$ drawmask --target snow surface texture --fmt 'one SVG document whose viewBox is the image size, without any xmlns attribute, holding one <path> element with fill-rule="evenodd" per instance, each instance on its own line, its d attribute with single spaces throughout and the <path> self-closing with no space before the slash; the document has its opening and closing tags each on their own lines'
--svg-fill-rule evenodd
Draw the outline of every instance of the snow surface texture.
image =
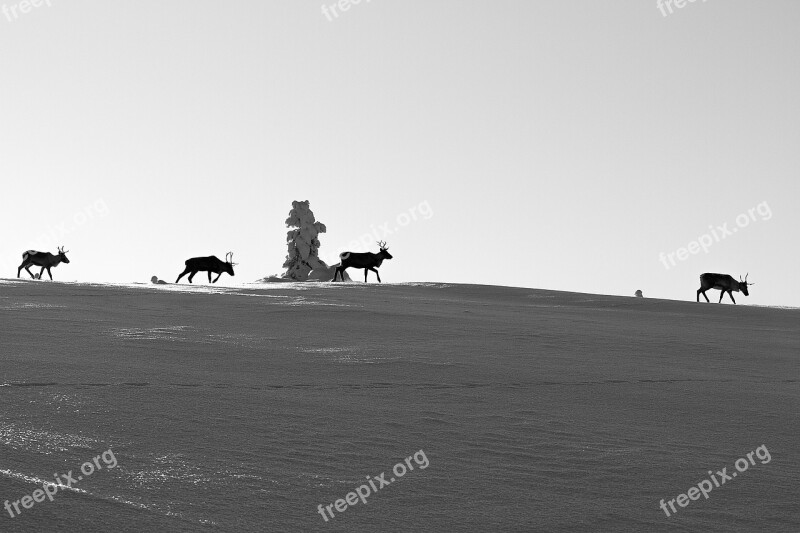
<svg viewBox="0 0 800 533">
<path fill-rule="evenodd" d="M 287 227 L 294 228 L 287 232 L 287 243 L 288 255 L 283 266 L 286 270 L 282 277 L 294 281 L 305 281 L 309 280 L 326 281 L 332 280 L 337 265 L 329 266 L 318 257 L 318 250 L 321 245 L 318 236 L 327 231 L 326 226 L 316 220 L 314 215 L 310 208 L 310 201 L 293 201 L 293 207 L 286 221 Z M 264 281 L 270 281 L 269 277 Z M 346 280 L 350 280 L 349 275 Z"/>
<path fill-rule="evenodd" d="M 259 284 L 241 288 L 141 284 L 136 286 L 0 280 L 0 531 L 26 531 L 425 532 L 800 532 L 796 487 L 800 474 L 800 365 L 800 310 L 696 303 L 691 285 L 685 302 L 500 287 L 430 284 L 293 283 Z M 67 474 L 111 447 L 118 461 L 117 469 L 97 471 L 74 488 L 11 519 L 1 504 L 30 494 L 56 473 Z M 771 463 L 760 463 L 667 518 L 658 500 L 674 498 L 708 477 L 708 470 L 734 472 L 734 462 L 763 444 L 771 454 Z M 431 463 L 424 471 L 418 468 L 325 523 L 316 506 L 329 505 L 365 483 L 367 475 L 393 477 L 392 467 L 422 449 Z"/>
</svg>

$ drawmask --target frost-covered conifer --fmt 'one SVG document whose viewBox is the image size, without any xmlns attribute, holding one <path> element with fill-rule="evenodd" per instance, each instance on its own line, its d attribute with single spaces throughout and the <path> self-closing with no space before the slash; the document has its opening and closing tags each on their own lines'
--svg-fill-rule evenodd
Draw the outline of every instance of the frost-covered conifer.
<svg viewBox="0 0 800 533">
<path fill-rule="evenodd" d="M 287 257 L 283 266 L 286 270 L 282 277 L 297 281 L 305 281 L 310 278 L 324 281 L 328 281 L 332 278 L 334 269 L 319 258 L 318 251 L 320 246 L 319 235 L 326 232 L 326 226 L 320 222 L 316 221 L 314 214 L 310 209 L 310 201 L 293 201 L 293 207 L 286 221 L 287 227 L 292 228 L 287 233 Z"/>
</svg>

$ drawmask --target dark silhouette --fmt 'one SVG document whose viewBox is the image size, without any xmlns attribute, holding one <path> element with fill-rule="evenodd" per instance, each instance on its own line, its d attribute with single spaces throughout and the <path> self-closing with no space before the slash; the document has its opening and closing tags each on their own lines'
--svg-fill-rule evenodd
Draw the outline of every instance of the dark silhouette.
<svg viewBox="0 0 800 533">
<path fill-rule="evenodd" d="M 156 284 L 159 285 L 163 284 L 167 284 L 168 283 L 164 281 L 159 279 L 157 276 L 152 276 L 151 281 L 152 284 Z"/>
<path fill-rule="evenodd" d="M 58 255 L 54 255 L 48 252 L 40 252 L 33 250 L 29 250 L 22 254 L 23 261 L 18 270 L 18 279 L 23 268 L 30 274 L 33 279 L 41 279 L 41 276 L 45 269 L 52 280 L 51 268 L 57 266 L 61 263 L 70 263 L 62 246 L 58 248 Z M 36 277 L 29 269 L 30 265 L 42 267 L 40 272 Z"/>
<path fill-rule="evenodd" d="M 741 292 L 746 296 L 749 296 L 748 285 L 755 285 L 752 283 L 748 284 L 747 279 L 748 273 L 744 280 L 735 280 L 732 276 L 715 273 L 705 273 L 700 276 L 701 287 L 697 290 L 697 303 L 701 292 L 708 303 L 710 302 L 705 292 L 710 289 L 717 289 L 721 290 L 720 299 L 718 303 L 720 303 L 726 291 L 735 305 L 736 303 L 732 295 L 732 291 Z"/>
<path fill-rule="evenodd" d="M 193 278 L 198 272 L 203 271 L 208 272 L 208 279 L 211 284 L 211 273 L 218 274 L 212 283 L 216 283 L 222 273 L 227 273 L 231 276 L 234 276 L 233 266 L 237 264 L 232 262 L 233 253 L 229 252 L 226 256 L 226 262 L 220 260 L 215 256 L 191 258 L 185 261 L 186 268 L 179 276 L 176 281 L 177 284 L 183 276 L 190 272 L 188 280 L 191 284 Z"/>
<path fill-rule="evenodd" d="M 376 273 L 379 284 L 381 281 L 380 276 L 376 268 L 380 267 L 384 259 L 392 259 L 393 257 L 389 253 L 385 241 L 378 242 L 380 249 L 379 253 L 359 253 L 345 252 L 340 254 L 341 263 L 337 267 L 332 281 L 336 281 L 337 276 L 341 274 L 342 281 L 344 281 L 343 275 L 346 269 L 351 267 L 364 269 L 365 279 L 365 284 L 367 281 L 367 275 L 370 270 Z"/>
</svg>

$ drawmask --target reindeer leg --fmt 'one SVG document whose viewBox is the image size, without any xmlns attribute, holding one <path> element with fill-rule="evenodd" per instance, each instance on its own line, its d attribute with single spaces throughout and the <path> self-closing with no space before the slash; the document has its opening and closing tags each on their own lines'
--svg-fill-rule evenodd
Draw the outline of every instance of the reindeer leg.
<svg viewBox="0 0 800 533">
<path fill-rule="evenodd" d="M 733 299 L 732 291 L 728 291 L 728 293 L 730 297 L 734 304 L 736 304 L 734 297 Z"/>
<path fill-rule="evenodd" d="M 51 267 L 47 267 L 48 274 L 51 281 L 53 280 L 50 268 Z M 40 278 L 42 277 L 40 271 Z M 41 269 L 44 270 L 44 269 L 45 268 Z"/>
<path fill-rule="evenodd" d="M 178 277 L 175 283 L 179 283 L 180 279 L 188 273 L 191 271 L 187 268 L 178 276 Z"/>
<path fill-rule="evenodd" d="M 338 274 L 342 282 L 344 282 L 344 274 L 349 266 L 341 266 L 337 267 L 335 273 L 333 281 L 336 281 L 337 274 Z"/>
<path fill-rule="evenodd" d="M 379 274 L 378 270 L 374 268 L 370 268 L 369 270 L 373 271 L 376 275 L 379 283 L 381 283 L 380 275 Z"/>
<path fill-rule="evenodd" d="M 188 278 L 189 283 L 191 284 L 192 282 L 193 277 L 197 274 L 198 271 L 191 271 L 191 272 Z"/>
<path fill-rule="evenodd" d="M 214 280 L 213 283 L 216 283 L 221 276 L 221 271 Z M 210 279 L 210 274 L 209 272 L 209 281 Z"/>
<path fill-rule="evenodd" d="M 702 288 L 697 291 L 698 292 L 698 296 L 697 300 L 699 303 L 699 295 L 702 293 L 708 304 L 710 301 L 707 296 L 706 292 L 705 292 Z"/>
<path fill-rule="evenodd" d="M 211 276 L 212 274 L 210 270 L 206 273 L 208 273 L 208 281 L 209 283 L 213 282 L 211 280 Z"/>
<path fill-rule="evenodd" d="M 367 283 L 368 268 L 364 268 L 364 271 L 365 283 Z"/>
<path fill-rule="evenodd" d="M 339 269 L 338 266 L 335 270 L 334 277 L 331 281 L 331 282 L 335 282 L 338 274 L 339 273 Z"/>
</svg>

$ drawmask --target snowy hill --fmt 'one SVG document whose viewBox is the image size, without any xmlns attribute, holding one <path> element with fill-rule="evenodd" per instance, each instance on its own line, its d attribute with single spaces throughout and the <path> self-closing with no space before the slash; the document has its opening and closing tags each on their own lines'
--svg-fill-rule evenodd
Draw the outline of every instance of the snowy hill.
<svg viewBox="0 0 800 533">
<path fill-rule="evenodd" d="M 119 465 L 96 471 L 75 485 L 13 517 L 0 508 L 2 531 L 40 531 L 66 527 L 75 531 L 649 531 L 799 531 L 795 486 L 800 475 L 800 425 L 795 414 L 800 406 L 800 311 L 607 296 L 500 287 L 438 284 L 284 283 L 231 288 L 201 285 L 97 285 L 0 279 L 0 502 L 20 500 L 60 473 L 78 472 L 82 464 L 112 448 Z M 667 517 L 658 502 L 675 498 L 719 470 L 736 473 L 735 462 L 763 444 L 771 454 L 768 463 L 756 458 L 746 471 Z M 370 481 L 377 486 L 368 499 L 338 510 L 336 502 Z M 415 468 L 385 487 L 378 487 L 381 472 L 389 480 L 397 463 Z M 422 451 L 430 464 L 422 469 L 415 453 Z"/>
</svg>

